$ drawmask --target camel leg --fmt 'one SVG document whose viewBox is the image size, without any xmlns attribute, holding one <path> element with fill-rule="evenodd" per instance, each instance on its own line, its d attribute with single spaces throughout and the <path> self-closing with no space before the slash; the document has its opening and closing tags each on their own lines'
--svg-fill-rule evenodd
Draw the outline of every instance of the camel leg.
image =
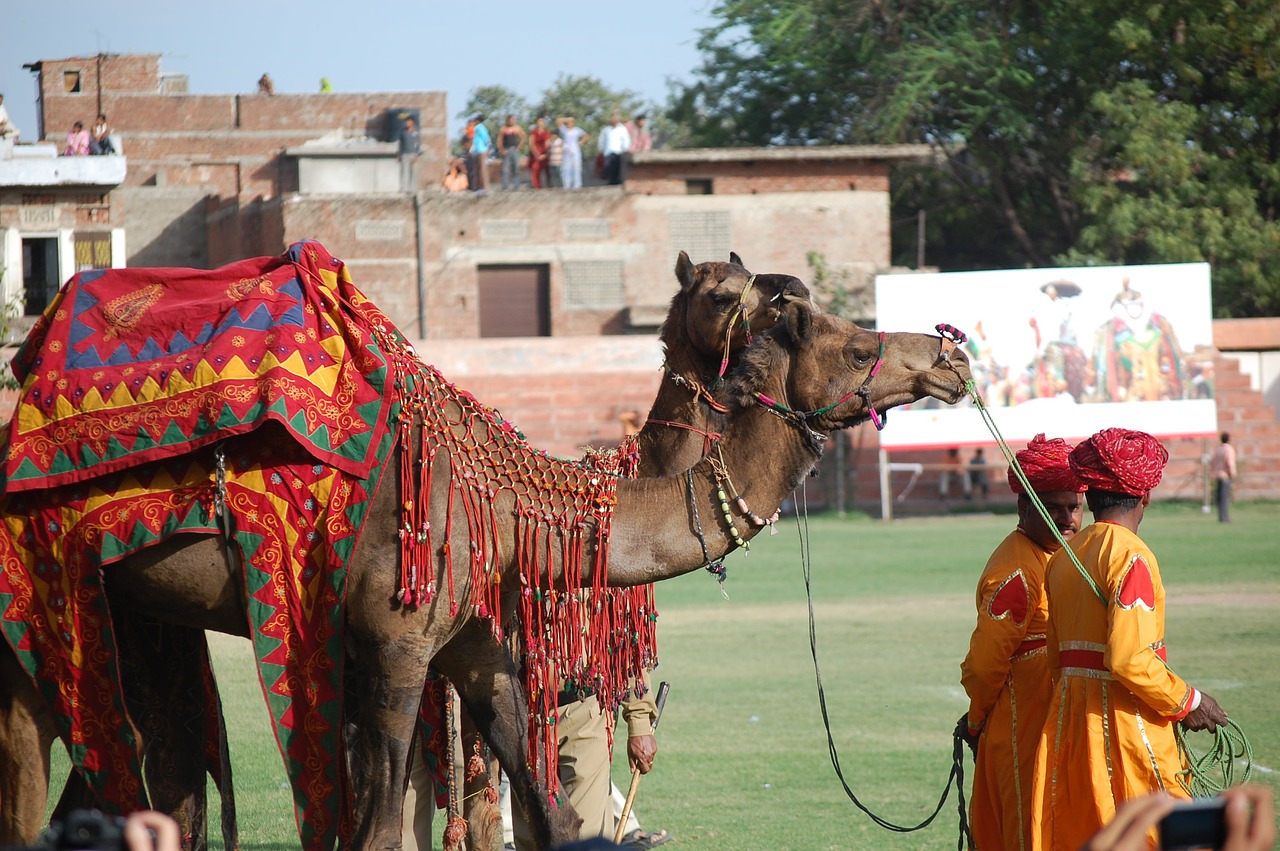
<svg viewBox="0 0 1280 851">
<path fill-rule="evenodd" d="M 146 780 L 152 807 L 174 816 L 191 851 L 207 848 L 206 770 L 215 779 L 222 797 L 222 837 L 227 848 L 239 846 L 225 731 L 225 720 L 210 669 L 208 682 L 204 675 L 209 663 L 208 647 L 202 627 L 247 636 L 248 629 L 234 568 L 226 559 L 226 546 L 219 537 L 183 534 L 171 538 L 108 567 L 104 575 L 117 641 L 126 706 L 143 742 Z M 163 597 L 163 589 L 181 586 L 190 609 L 181 609 Z M 217 737 L 218 755 L 210 764 L 209 736 Z M 164 622 L 156 619 L 157 612 L 167 612 Z"/>
<path fill-rule="evenodd" d="M 355 831 L 349 847 L 363 849 L 400 849 L 402 840 L 401 825 L 410 751 L 413 744 L 429 656 L 412 652 L 402 643 L 380 643 L 363 640 L 349 634 L 347 644 L 346 684 L 347 748 Z"/>
<path fill-rule="evenodd" d="M 582 821 L 566 802 L 557 807 L 549 799 L 544 784 L 536 784 L 528 764 L 527 702 L 514 665 L 506 649 L 494 640 L 486 623 L 473 619 L 436 655 L 432 664 L 448 677 L 457 690 L 467 713 L 497 756 L 510 781 L 511 792 L 525 814 L 538 848 L 554 847 L 578 840 Z"/>
<path fill-rule="evenodd" d="M 463 816 L 468 824 L 467 848 L 473 851 L 501 851 L 503 844 L 502 816 L 496 792 L 497 780 L 496 772 L 491 773 L 490 766 L 482 741 L 482 736 L 465 708 L 460 713 L 460 726 L 464 780 L 462 792 L 463 800 Z"/>
<path fill-rule="evenodd" d="M 52 716 L 45 702 L 7 642 L 0 640 L 0 845 L 32 845 L 44 824 L 50 774 L 50 748 L 56 737 Z"/>
<path fill-rule="evenodd" d="M 131 613 L 114 619 L 126 705 L 144 741 L 144 767 L 151 807 L 174 817 L 190 851 L 203 851 L 207 848 L 206 749 L 207 712 L 213 711 L 221 724 L 221 706 L 215 693 L 213 706 L 208 705 L 201 669 L 208 657 L 204 631 L 152 621 Z"/>
</svg>

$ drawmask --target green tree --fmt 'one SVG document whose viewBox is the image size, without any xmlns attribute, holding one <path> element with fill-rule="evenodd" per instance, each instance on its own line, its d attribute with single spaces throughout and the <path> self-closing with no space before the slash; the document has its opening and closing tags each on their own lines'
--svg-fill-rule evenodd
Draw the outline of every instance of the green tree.
<svg viewBox="0 0 1280 851">
<path fill-rule="evenodd" d="M 1189 104 L 1159 100 L 1145 83 L 1131 82 L 1095 96 L 1093 105 L 1103 119 L 1096 143 L 1078 153 L 1074 163 L 1085 224 L 1074 248 L 1061 259 L 1074 264 L 1103 262 L 1116 257 L 1130 263 L 1210 262 L 1216 275 L 1215 311 L 1219 316 L 1263 314 L 1280 306 L 1280 224 L 1263 216 L 1263 188 L 1242 177 L 1239 163 L 1207 151 L 1197 141 L 1198 111 Z"/>
<path fill-rule="evenodd" d="M 478 113 L 486 116 L 486 123 L 494 127 L 498 126 L 505 121 L 507 115 L 515 115 L 522 124 L 532 120 L 530 103 L 521 95 L 504 86 L 498 85 L 485 85 L 471 89 L 463 110 L 455 116 L 460 119 L 467 119 Z"/>
<path fill-rule="evenodd" d="M 871 280 L 858 278 L 852 270 L 846 268 L 834 269 L 829 265 L 824 254 L 814 250 L 806 252 L 806 261 L 812 273 L 809 288 L 815 302 L 825 312 L 866 325 L 874 312 L 874 291 Z"/>
<path fill-rule="evenodd" d="M 667 117 L 696 145 L 929 143 L 937 146 L 943 167 L 899 173 L 895 182 L 894 215 L 914 239 L 916 210 L 928 212 L 929 263 L 950 269 L 1080 262 L 1124 263 L 1203 259 L 1213 264 L 1216 310 L 1239 315 L 1280 312 L 1280 263 L 1274 226 L 1280 206 L 1280 9 L 1271 4 L 1218 0 L 1178 0 L 1156 4 L 1131 0 L 727 0 L 717 8 L 719 23 L 702 34 L 699 44 L 704 56 L 696 81 L 673 92 Z M 1178 185 L 1160 173 L 1162 164 L 1177 165 L 1188 178 Z"/>
<path fill-rule="evenodd" d="M 487 85 L 472 88 L 463 109 L 455 116 L 460 119 L 467 119 L 477 114 L 484 115 L 486 124 L 492 133 L 505 121 L 507 115 L 515 114 L 521 123 L 527 121 L 531 111 L 528 101 L 522 96 L 507 87 L 499 85 Z M 454 154 L 462 156 L 467 153 L 465 142 L 460 138 L 454 141 Z"/>
</svg>

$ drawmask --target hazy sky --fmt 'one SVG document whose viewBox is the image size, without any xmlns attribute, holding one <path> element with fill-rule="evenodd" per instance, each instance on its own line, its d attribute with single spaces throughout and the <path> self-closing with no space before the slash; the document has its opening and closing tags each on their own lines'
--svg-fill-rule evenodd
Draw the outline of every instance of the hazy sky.
<svg viewBox="0 0 1280 851">
<path fill-rule="evenodd" d="M 386 0 L 335 2 L 331 0 L 215 0 L 205 3 L 140 0 L 4 0 L 0 20 L 0 89 L 11 118 L 29 141 L 36 137 L 35 77 L 21 66 L 41 60 L 111 53 L 159 53 L 162 71 L 188 74 L 190 91 L 199 94 L 252 93 L 262 72 L 271 74 L 277 92 L 316 92 L 321 77 L 329 77 L 335 91 L 447 91 L 451 128 L 472 87 L 501 83 L 532 101 L 561 74 L 594 76 L 612 88 L 633 90 L 654 103 L 665 102 L 668 78 L 688 81 L 700 58 L 696 49 L 697 31 L 711 24 L 714 0 L 645 0 L 617 3 L 590 3 L 501 0 L 463 0 L 456 2 Z M 60 141 L 67 128 L 46 128 Z"/>
</svg>

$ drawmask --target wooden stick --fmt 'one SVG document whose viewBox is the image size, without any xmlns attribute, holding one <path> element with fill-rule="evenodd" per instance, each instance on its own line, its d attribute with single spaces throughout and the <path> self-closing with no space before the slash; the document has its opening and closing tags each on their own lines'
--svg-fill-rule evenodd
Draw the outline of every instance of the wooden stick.
<svg viewBox="0 0 1280 851">
<path fill-rule="evenodd" d="M 622 839 L 626 822 L 631 812 L 638 789 L 641 776 L 639 768 L 635 767 L 632 771 L 632 775 L 629 789 L 622 812 L 619 818 L 614 839 L 615 843 L 620 844 Z M 657 714 L 652 725 L 655 734 L 657 729 L 669 690 L 669 684 L 664 681 L 659 684 L 656 699 Z"/>
</svg>

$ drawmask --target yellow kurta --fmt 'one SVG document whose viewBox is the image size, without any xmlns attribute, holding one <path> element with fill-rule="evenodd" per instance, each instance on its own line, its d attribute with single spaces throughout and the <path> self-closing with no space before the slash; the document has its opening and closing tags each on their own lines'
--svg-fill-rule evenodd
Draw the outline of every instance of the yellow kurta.
<svg viewBox="0 0 1280 851">
<path fill-rule="evenodd" d="M 961 666 L 961 682 L 970 699 L 968 714 L 970 728 L 983 730 L 978 744 L 969 819 L 975 846 L 980 851 L 1021 851 L 1030 847 L 1029 834 L 1035 755 L 1048 710 L 1050 683 L 1045 646 L 1047 611 L 1043 591 L 1045 567 L 1051 554 L 1017 529 L 998 546 L 989 559 L 977 588 L 977 621 L 967 656 Z"/>
<path fill-rule="evenodd" d="M 1134 532 L 1113 523 L 1097 522 L 1081 531 L 1069 543 L 1107 601 L 1101 601 L 1063 551 L 1049 561 L 1045 586 L 1049 608 L 1048 659 L 1056 685 L 1037 758 L 1032 829 L 1039 847 L 1074 851 L 1113 816 L 1119 803 L 1160 789 L 1176 797 L 1191 797 L 1176 778 L 1183 765 L 1177 752 L 1173 722 L 1189 713 L 1195 690 L 1168 668 L 1164 658 L 1164 590 L 1155 556 Z"/>
</svg>

